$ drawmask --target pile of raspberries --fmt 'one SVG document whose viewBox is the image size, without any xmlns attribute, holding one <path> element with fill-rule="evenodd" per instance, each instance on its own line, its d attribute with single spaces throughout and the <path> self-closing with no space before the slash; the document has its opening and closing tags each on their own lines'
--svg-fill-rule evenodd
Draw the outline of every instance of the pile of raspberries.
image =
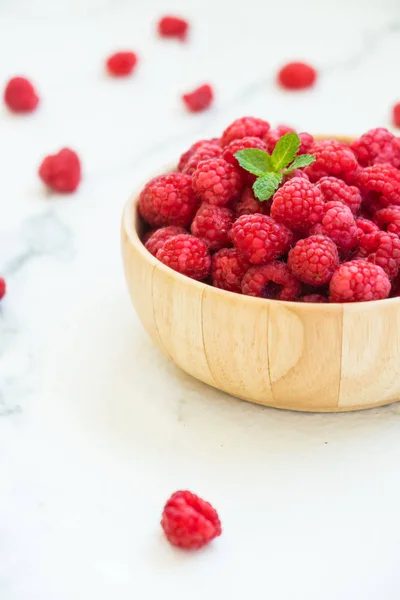
<svg viewBox="0 0 400 600">
<path fill-rule="evenodd" d="M 243 117 L 233 122 L 220 137 L 196 142 L 181 157 L 175 171 L 152 179 L 141 192 L 138 203 L 139 213 L 149 229 L 142 240 L 148 251 L 164 264 L 180 273 L 227 291 L 264 298 L 298 302 L 335 303 L 377 300 L 400 295 L 400 139 L 384 128 L 372 129 L 350 144 L 331 139 L 315 140 L 310 134 L 300 133 L 300 153 L 312 154 L 316 160 L 310 165 L 284 176 L 281 184 L 270 200 L 261 202 L 255 197 L 252 187 L 256 177 L 240 167 L 235 156 L 240 149 L 255 148 L 271 152 L 281 136 L 293 130 L 283 125 L 271 130 L 269 123 L 259 118 Z"/>
</svg>

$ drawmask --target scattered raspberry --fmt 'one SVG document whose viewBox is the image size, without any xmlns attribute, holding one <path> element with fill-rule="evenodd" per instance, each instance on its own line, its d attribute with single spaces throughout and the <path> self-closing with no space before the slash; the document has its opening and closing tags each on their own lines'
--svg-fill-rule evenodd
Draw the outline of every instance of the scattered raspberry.
<svg viewBox="0 0 400 600">
<path fill-rule="evenodd" d="M 357 183 L 362 192 L 375 192 L 380 194 L 380 201 L 386 205 L 392 204 L 400 206 L 400 171 L 390 165 L 377 164 L 360 170 L 357 176 Z"/>
<path fill-rule="evenodd" d="M 189 225 L 197 209 L 199 204 L 191 185 L 191 179 L 188 175 L 175 173 L 154 178 L 146 184 L 140 195 L 138 204 L 139 212 L 143 219 L 150 225 L 154 227 L 160 227 L 168 225 L 174 225 L 184 227 Z"/>
<path fill-rule="evenodd" d="M 109 74 L 115 77 L 122 77 L 127 76 L 131 74 L 135 68 L 138 60 L 137 56 L 134 52 L 128 51 L 121 51 L 113 54 L 107 59 L 106 63 L 106 67 Z"/>
<path fill-rule="evenodd" d="M 339 264 L 338 252 L 336 246 L 332 240 L 326 237 L 318 235 L 314 235 L 298 241 L 294 247 L 289 251 L 288 258 L 288 265 L 292 273 L 301 281 L 307 284 L 315 286 L 321 286 L 328 283 Z"/>
<path fill-rule="evenodd" d="M 236 120 L 225 129 L 221 138 L 221 146 L 226 146 L 235 139 L 240 139 L 246 137 L 255 137 L 263 139 L 269 130 L 271 125 L 267 122 L 261 119 L 253 117 L 243 117 Z"/>
<path fill-rule="evenodd" d="M 292 233 L 288 228 L 269 217 L 261 214 L 254 214 L 240 216 L 232 226 L 232 240 L 236 249 L 240 252 L 253 264 L 261 264 L 279 257 L 287 252 L 291 244 L 293 238 Z"/>
<path fill-rule="evenodd" d="M 167 227 L 163 227 L 157 230 L 150 235 L 147 240 L 144 240 L 146 249 L 153 255 L 156 256 L 157 252 L 164 244 L 170 238 L 180 234 L 186 234 L 187 232 L 184 228 L 175 226 L 169 226 Z"/>
<path fill-rule="evenodd" d="M 271 201 L 267 201 L 261 202 L 255 198 L 252 188 L 245 188 L 240 198 L 236 201 L 234 209 L 236 217 L 239 217 L 243 215 L 259 213 L 267 215 L 270 213 Z"/>
<path fill-rule="evenodd" d="M 345 179 L 347 181 L 353 177 L 358 168 L 358 164 L 355 155 L 349 147 L 341 143 L 334 140 L 323 140 L 314 142 L 309 152 L 316 157 L 316 161 L 307 167 L 305 171 L 312 182 L 316 182 L 322 177 L 331 175 Z"/>
<path fill-rule="evenodd" d="M 295 128 L 282 124 L 275 128 L 268 131 L 264 139 L 267 147 L 267 151 L 271 154 L 280 138 L 284 135 L 295 132 Z"/>
<path fill-rule="evenodd" d="M 298 297 L 301 291 L 301 283 L 295 278 L 286 264 L 278 261 L 271 261 L 265 265 L 252 267 L 247 271 L 242 280 L 242 293 L 246 295 L 260 297 L 267 299 L 274 299 L 287 301 L 291 301 Z"/>
<path fill-rule="evenodd" d="M 45 157 L 40 166 L 38 173 L 40 178 L 47 187 L 56 192 L 65 193 L 75 192 L 81 180 L 81 166 L 79 158 L 75 151 L 68 148 L 63 148 L 56 154 Z"/>
<path fill-rule="evenodd" d="M 4 102 L 11 111 L 19 113 L 29 112 L 33 112 L 36 108 L 39 102 L 39 97 L 36 91 L 30 81 L 23 77 L 14 77 L 8 81 L 4 93 Z"/>
<path fill-rule="evenodd" d="M 210 250 L 218 250 L 231 244 L 230 233 L 234 218 L 233 211 L 227 208 L 203 203 L 197 212 L 193 220 L 191 227 L 191 233 L 206 243 Z"/>
<path fill-rule="evenodd" d="M 191 112 L 199 112 L 205 110 L 211 106 L 214 96 L 212 87 L 208 84 L 204 84 L 191 92 L 183 95 L 182 99 L 187 108 Z"/>
<path fill-rule="evenodd" d="M 200 140 L 196 142 L 185 152 L 181 156 L 178 164 L 177 171 L 182 172 L 187 163 L 191 157 L 195 154 L 197 150 L 204 147 L 207 148 L 209 145 L 219 147 L 219 139 L 217 138 L 207 140 Z M 215 156 L 210 156 L 211 159 Z"/>
<path fill-rule="evenodd" d="M 213 255 L 211 261 L 211 274 L 213 286 L 222 289 L 237 293 L 241 293 L 241 283 L 244 275 L 251 266 L 249 262 L 234 248 L 223 248 Z"/>
<path fill-rule="evenodd" d="M 400 102 L 396 104 L 393 106 L 392 117 L 393 125 L 397 127 L 400 127 Z"/>
<path fill-rule="evenodd" d="M 216 511 L 210 504 L 189 491 L 177 491 L 170 498 L 165 505 L 162 516 L 161 525 L 168 540 L 173 545 L 185 549 L 198 549 L 209 543 L 215 538 L 221 535 L 222 531 L 220 520 Z"/>
<path fill-rule="evenodd" d="M 400 265 L 400 239 L 396 234 L 388 232 L 381 231 L 364 237 L 361 241 L 357 256 L 365 259 L 380 266 L 387 274 L 390 279 L 394 279 L 398 273 Z"/>
<path fill-rule="evenodd" d="M 158 32 L 161 37 L 174 37 L 179 39 L 182 41 L 186 40 L 189 27 L 189 23 L 184 19 L 174 16 L 165 16 L 159 20 L 158 25 Z"/>
<path fill-rule="evenodd" d="M 271 216 L 279 222 L 284 224 L 293 229 L 306 230 L 316 223 L 320 222 L 324 213 L 324 202 L 322 194 L 318 187 L 312 184 L 308 181 L 298 177 L 286 182 L 274 195 L 271 208 Z"/>
<path fill-rule="evenodd" d="M 302 90 L 313 86 L 317 77 L 317 71 L 311 66 L 302 62 L 291 62 L 282 67 L 278 74 L 278 83 L 284 88 L 290 90 Z"/>
<path fill-rule="evenodd" d="M 366 167 L 376 164 L 385 163 L 390 164 L 396 168 L 400 167 L 400 139 L 396 137 L 385 128 L 376 128 L 369 131 L 356 140 L 351 144 L 351 148 L 356 156 L 361 166 Z"/>
<path fill-rule="evenodd" d="M 358 242 L 357 229 L 354 216 L 348 206 L 340 202 L 331 201 L 326 203 L 325 208 L 325 213 L 320 224 L 310 231 L 314 234 L 321 234 L 330 237 L 341 251 L 348 251 L 354 249 Z"/>
<path fill-rule="evenodd" d="M 388 277 L 381 267 L 361 259 L 343 263 L 335 272 L 330 283 L 330 302 L 352 302 L 378 300 L 386 298 L 389 296 L 391 285 Z"/>
<path fill-rule="evenodd" d="M 195 191 L 202 200 L 211 204 L 223 205 L 239 196 L 242 188 L 242 179 L 239 170 L 235 167 L 221 158 L 217 158 L 200 162 L 197 166 L 192 176 L 192 184 Z"/>
<path fill-rule="evenodd" d="M 222 153 L 222 148 L 215 143 L 211 142 L 207 143 L 204 143 L 190 156 L 185 165 L 182 171 L 184 173 L 191 176 L 194 172 L 200 162 L 211 159 L 220 157 Z"/>
<path fill-rule="evenodd" d="M 395 234 L 400 237 L 400 206 L 389 206 L 386 208 L 384 208 L 377 211 L 374 216 L 374 220 L 381 229 Z"/>
<path fill-rule="evenodd" d="M 309 294 L 311 295 L 306 295 L 302 297 L 302 302 L 307 303 L 327 303 L 328 299 L 325 297 L 319 294 Z"/>
<path fill-rule="evenodd" d="M 6 283 L 4 278 L 0 277 L 0 300 L 2 300 L 5 295 L 6 291 Z"/>
<path fill-rule="evenodd" d="M 324 177 L 319 180 L 317 185 L 321 191 L 326 202 L 333 201 L 338 201 L 343 203 L 348 206 L 353 214 L 357 213 L 360 207 L 362 198 L 359 190 L 357 187 L 348 185 L 343 181 L 334 177 Z"/>
<path fill-rule="evenodd" d="M 252 137 L 246 137 L 234 140 L 224 148 L 222 156 L 226 161 L 238 167 L 238 162 L 234 155 L 238 151 L 249 148 L 256 148 L 262 150 L 267 151 L 266 145 L 260 138 Z"/>
<path fill-rule="evenodd" d="M 209 274 L 211 261 L 207 246 L 203 241 L 192 235 L 186 234 L 181 234 L 168 239 L 158 251 L 156 256 L 163 264 L 180 273 L 196 280 L 204 280 Z"/>
</svg>

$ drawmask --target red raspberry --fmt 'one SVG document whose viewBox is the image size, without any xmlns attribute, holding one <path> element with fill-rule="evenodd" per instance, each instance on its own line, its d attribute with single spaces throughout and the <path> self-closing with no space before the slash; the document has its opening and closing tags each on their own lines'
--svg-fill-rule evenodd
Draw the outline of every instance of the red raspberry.
<svg viewBox="0 0 400 600">
<path fill-rule="evenodd" d="M 66 193 L 74 192 L 77 188 L 81 180 L 81 166 L 79 158 L 75 151 L 68 148 L 63 148 L 56 154 L 45 157 L 40 166 L 38 173 L 41 180 L 52 190 L 57 192 Z"/>
<path fill-rule="evenodd" d="M 2 300 L 5 295 L 6 291 L 6 283 L 4 278 L 0 277 L 0 300 Z"/>
<path fill-rule="evenodd" d="M 309 179 L 306 173 L 301 169 L 295 169 L 283 177 L 283 183 L 285 183 L 296 177 L 299 177 L 308 181 L 309 181 Z"/>
<path fill-rule="evenodd" d="M 238 162 L 234 155 L 237 152 L 244 149 L 252 148 L 256 148 L 262 150 L 267 151 L 267 147 L 265 143 L 259 138 L 253 137 L 245 137 L 238 139 L 234 140 L 224 148 L 222 156 L 226 161 L 234 165 L 238 166 Z"/>
<path fill-rule="evenodd" d="M 212 142 L 204 143 L 190 156 L 181 172 L 191 176 L 194 172 L 200 162 L 214 158 L 219 158 L 222 153 L 222 148 L 218 145 Z"/>
<path fill-rule="evenodd" d="M 302 62 L 291 62 L 282 67 L 278 73 L 278 83 L 284 88 L 290 90 L 302 90 L 313 86 L 317 77 L 317 71 L 311 66 Z"/>
<path fill-rule="evenodd" d="M 355 221 L 357 229 L 357 236 L 359 245 L 364 245 L 366 240 L 372 235 L 380 231 L 377 225 L 370 220 L 363 217 L 358 217 Z"/>
<path fill-rule="evenodd" d="M 191 112 L 200 112 L 209 108 L 212 103 L 214 95 L 212 87 L 208 84 L 205 84 L 188 93 L 187 93 L 182 96 L 182 99 L 187 108 Z"/>
<path fill-rule="evenodd" d="M 165 505 L 162 516 L 161 525 L 168 540 L 173 545 L 185 549 L 198 549 L 209 543 L 215 538 L 221 535 L 222 531 L 220 520 L 216 511 L 210 504 L 189 491 L 177 491 L 170 498 Z"/>
<path fill-rule="evenodd" d="M 230 233 L 234 219 L 233 215 L 233 211 L 227 208 L 205 203 L 201 205 L 194 218 L 191 227 L 191 233 L 206 243 L 210 250 L 218 250 L 231 244 Z"/>
<path fill-rule="evenodd" d="M 321 191 L 326 202 L 333 201 L 338 201 L 343 203 L 349 207 L 353 214 L 357 213 L 360 207 L 362 198 L 359 189 L 354 186 L 349 186 L 343 181 L 334 177 L 324 177 L 319 180 L 317 185 Z"/>
<path fill-rule="evenodd" d="M 35 110 L 39 102 L 39 97 L 36 91 L 30 81 L 23 77 L 14 77 L 8 81 L 4 93 L 4 102 L 11 111 L 19 113 L 30 112 Z"/>
<path fill-rule="evenodd" d="M 358 168 L 358 164 L 355 155 L 349 147 L 341 143 L 334 140 L 322 140 L 314 143 L 308 152 L 317 158 L 315 162 L 308 166 L 305 170 L 311 181 L 316 182 L 322 177 L 331 175 L 339 177 L 347 180 L 353 177 Z"/>
<path fill-rule="evenodd" d="M 158 32 L 161 37 L 175 37 L 183 41 L 186 39 L 189 27 L 189 23 L 184 19 L 174 16 L 165 16 L 159 20 L 158 25 Z"/>
<path fill-rule="evenodd" d="M 400 139 L 397 138 L 385 128 L 376 128 L 369 131 L 356 140 L 351 144 L 351 148 L 356 156 L 361 166 L 365 167 L 381 163 L 388 163 L 397 168 L 400 166 Z"/>
<path fill-rule="evenodd" d="M 400 102 L 394 105 L 392 113 L 392 117 L 393 125 L 397 127 L 400 127 Z"/>
<path fill-rule="evenodd" d="M 204 280 L 209 274 L 211 261 L 207 246 L 204 242 L 192 235 L 186 234 L 181 234 L 168 239 L 158 251 L 156 257 L 164 264 L 176 271 L 191 278 L 198 280 Z"/>
<path fill-rule="evenodd" d="M 196 142 L 185 152 L 181 156 L 178 164 L 177 171 L 182 172 L 188 161 L 196 152 L 199 149 L 203 147 L 207 148 L 210 145 L 219 147 L 219 142 L 218 138 L 207 140 L 200 140 Z M 214 156 L 209 157 L 213 158 Z"/>
<path fill-rule="evenodd" d="M 241 293 L 241 283 L 244 275 L 251 265 L 235 248 L 223 248 L 213 255 L 211 261 L 211 274 L 213 286 L 222 289 L 234 292 Z"/>
<path fill-rule="evenodd" d="M 264 139 L 267 147 L 267 152 L 272 153 L 277 143 L 282 136 L 288 133 L 294 133 L 296 130 L 291 127 L 283 124 L 279 124 L 275 129 L 270 129 L 267 133 Z"/>
<path fill-rule="evenodd" d="M 246 188 L 243 192 L 241 197 L 236 201 L 235 206 L 235 214 L 237 218 L 243 215 L 259 213 L 267 215 L 270 213 L 271 201 L 265 201 L 261 202 L 255 198 L 252 188 Z"/>
<path fill-rule="evenodd" d="M 338 303 L 378 300 L 386 298 L 389 296 L 391 285 L 388 277 L 382 268 L 367 261 L 361 259 L 343 263 L 335 272 L 330 283 L 330 302 L 340 302 Z"/>
<path fill-rule="evenodd" d="M 328 299 L 325 297 L 319 294 L 309 294 L 311 295 L 306 295 L 302 297 L 302 302 L 307 303 L 327 303 Z"/>
<path fill-rule="evenodd" d="M 387 274 L 390 279 L 393 279 L 397 276 L 400 265 L 400 238 L 395 234 L 388 232 L 379 231 L 379 232 L 365 236 L 362 240 L 358 251 L 357 258 L 361 257 L 371 262 L 380 266 Z"/>
<path fill-rule="evenodd" d="M 339 259 L 336 246 L 332 240 L 326 237 L 318 235 L 314 235 L 298 241 L 294 247 L 289 251 L 288 258 L 288 265 L 293 274 L 301 281 L 307 284 L 315 286 L 321 286 L 328 283 L 339 264 Z"/>
<path fill-rule="evenodd" d="M 325 208 L 325 213 L 320 224 L 313 228 L 310 233 L 315 234 L 325 235 L 333 240 L 337 246 L 342 251 L 348 251 L 354 249 L 358 241 L 357 228 L 354 217 L 349 207 L 340 202 L 331 201 L 326 203 Z"/>
<path fill-rule="evenodd" d="M 320 222 L 324 213 L 324 201 L 321 191 L 314 185 L 302 178 L 297 177 L 288 181 L 274 194 L 271 209 L 271 216 L 279 222 L 284 224 L 291 228 L 301 230 L 306 230 L 316 223 Z"/>
<path fill-rule="evenodd" d="M 107 59 L 106 63 L 106 67 L 109 74 L 115 77 L 122 77 L 127 76 L 131 74 L 135 68 L 138 60 L 137 56 L 134 52 L 128 51 L 121 51 L 113 54 Z"/>
<path fill-rule="evenodd" d="M 278 261 L 272 261 L 264 265 L 251 267 L 244 276 L 242 280 L 242 293 L 246 295 L 278 300 L 291 301 L 298 297 L 301 291 L 301 284 L 293 275 L 286 264 Z"/>
<path fill-rule="evenodd" d="M 395 234 L 400 237 L 400 206 L 387 206 L 389 207 L 378 210 L 374 215 L 374 219 L 381 229 Z"/>
<path fill-rule="evenodd" d="M 261 119 L 253 117 L 243 117 L 236 120 L 226 128 L 221 137 L 221 146 L 226 146 L 234 140 L 246 137 L 255 137 L 263 139 L 270 128 L 270 124 L 267 122 Z"/>
<path fill-rule="evenodd" d="M 261 264 L 279 257 L 287 252 L 291 244 L 293 237 L 292 232 L 286 227 L 278 223 L 271 218 L 261 214 L 254 214 L 240 216 L 232 226 L 232 240 L 236 248 L 240 252 L 253 264 Z"/>
<path fill-rule="evenodd" d="M 175 226 L 170 226 L 166 227 L 162 227 L 151 234 L 145 242 L 145 247 L 152 255 L 156 256 L 157 252 L 164 244 L 170 238 L 180 234 L 186 234 L 187 232 L 184 228 Z"/>
<path fill-rule="evenodd" d="M 242 178 L 238 169 L 221 158 L 217 158 L 200 162 L 197 166 L 192 176 L 192 185 L 194 190 L 203 201 L 218 205 L 223 205 L 237 198 L 241 191 L 242 187 Z"/>
<path fill-rule="evenodd" d="M 400 205 L 400 171 L 390 165 L 377 164 L 372 166 L 361 169 L 357 175 L 357 184 L 362 192 L 375 192 L 381 195 L 380 198 L 381 202 L 387 205 L 391 204 Z"/>
<path fill-rule="evenodd" d="M 312 135 L 306 132 L 301 132 L 297 135 L 299 135 L 300 141 L 300 147 L 298 153 L 299 154 L 306 154 L 310 153 L 314 143 L 314 139 Z"/>
<path fill-rule="evenodd" d="M 154 227 L 160 227 L 168 225 L 174 225 L 184 227 L 189 225 L 198 207 L 199 202 L 195 195 L 191 185 L 191 179 L 188 175 L 176 173 L 165 175 L 157 177 L 148 182 L 140 194 L 138 205 L 140 215 L 149 224 Z"/>
</svg>

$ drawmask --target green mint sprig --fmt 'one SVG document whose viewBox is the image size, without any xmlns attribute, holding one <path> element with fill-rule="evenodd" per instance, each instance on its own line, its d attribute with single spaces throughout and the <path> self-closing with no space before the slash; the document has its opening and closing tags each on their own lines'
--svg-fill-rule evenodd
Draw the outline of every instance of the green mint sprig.
<svg viewBox="0 0 400 600">
<path fill-rule="evenodd" d="M 313 163 L 316 159 L 313 155 L 305 154 L 297 156 L 301 141 L 297 133 L 288 133 L 280 138 L 275 147 L 272 155 L 262 150 L 254 148 L 243 149 L 235 153 L 235 156 L 242 168 L 257 176 L 253 189 L 255 196 L 261 201 L 269 200 L 282 182 L 284 176 L 296 169 L 303 168 Z"/>
</svg>

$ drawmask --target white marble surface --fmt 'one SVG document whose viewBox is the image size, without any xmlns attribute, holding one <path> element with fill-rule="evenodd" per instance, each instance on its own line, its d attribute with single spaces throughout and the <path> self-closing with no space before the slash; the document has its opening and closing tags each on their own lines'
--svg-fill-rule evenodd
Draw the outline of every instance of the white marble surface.
<svg viewBox="0 0 400 600">
<path fill-rule="evenodd" d="M 35 81 L 43 100 L 37 114 L 18 118 L 0 110 L 0 270 L 7 278 L 9 289 L 0 311 L 0 600 L 110 600 L 168 598 L 255 598 L 277 600 L 399 600 L 400 409 L 397 405 L 356 414 L 312 415 L 275 411 L 243 403 L 192 380 L 166 361 L 147 338 L 130 305 L 123 278 L 119 249 L 119 224 L 122 207 L 129 194 L 154 171 L 177 156 L 193 139 L 218 132 L 236 116 L 253 114 L 315 132 L 358 133 L 373 126 L 389 124 L 389 107 L 399 98 L 400 10 L 398 0 L 287 0 L 284 4 L 265 0 L 238 2 L 202 0 L 131 0 L 1 0 L 0 5 L 0 86 L 15 73 L 25 73 Z M 163 502 L 177 488 L 190 488 L 216 504 L 225 532 L 210 548 L 193 555 L 175 551 L 163 540 L 158 523 Z M 84 163 L 84 182 L 75 197 L 49 197 L 43 190 L 35 173 L 42 156 L 66 144 L 78 150 Z M 285 94 L 274 88 L 273 73 L 282 60 L 307 58 L 318 66 L 322 74 L 317 88 L 304 94 Z M 160 41 L 153 35 L 153 21 L 162 13 L 175 11 L 189 16 L 194 30 L 188 45 Z M 138 50 L 142 61 L 135 77 L 126 81 L 111 81 L 102 72 L 103 57 L 122 46 Z M 214 109 L 197 117 L 183 112 L 178 95 L 203 81 L 210 81 L 218 90 Z"/>
</svg>

